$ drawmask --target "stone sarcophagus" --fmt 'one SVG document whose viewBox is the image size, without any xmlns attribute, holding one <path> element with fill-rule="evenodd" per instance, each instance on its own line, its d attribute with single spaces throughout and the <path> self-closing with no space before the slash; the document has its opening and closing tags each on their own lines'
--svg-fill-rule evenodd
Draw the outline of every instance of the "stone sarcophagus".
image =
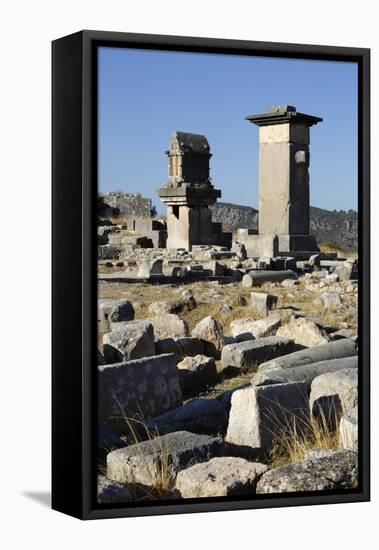
<svg viewBox="0 0 379 550">
<path fill-rule="evenodd" d="M 193 245 L 212 245 L 231 246 L 231 233 L 222 233 L 221 224 L 212 223 L 212 213 L 209 207 L 221 196 L 221 191 L 214 188 L 209 177 L 209 162 L 211 155 L 208 141 L 205 136 L 186 132 L 175 132 L 172 136 L 169 148 L 166 152 L 168 156 L 168 168 L 169 176 L 167 182 L 158 190 L 158 194 L 163 203 L 167 206 L 167 248 L 183 248 L 190 251 Z"/>
</svg>

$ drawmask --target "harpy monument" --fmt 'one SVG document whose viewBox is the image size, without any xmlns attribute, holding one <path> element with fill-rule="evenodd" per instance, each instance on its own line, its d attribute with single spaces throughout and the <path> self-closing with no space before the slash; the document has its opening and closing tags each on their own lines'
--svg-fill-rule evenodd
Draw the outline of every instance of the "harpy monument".
<svg viewBox="0 0 379 550">
<path fill-rule="evenodd" d="M 221 192 L 212 185 L 210 176 L 209 161 L 211 157 L 210 148 L 207 138 L 202 135 L 177 131 L 172 134 L 169 148 L 166 152 L 168 159 L 168 170 L 169 176 L 167 182 L 157 190 L 159 197 L 167 207 L 167 248 L 183 248 L 190 251 L 193 245 L 218 245 L 230 247 L 231 243 L 231 233 L 223 233 L 221 224 L 212 222 L 212 213 L 209 207 L 221 196 Z"/>
<path fill-rule="evenodd" d="M 259 215 L 258 234 L 245 230 L 239 230 L 238 240 L 244 243 L 250 256 L 275 256 L 279 253 L 306 252 L 314 252 L 319 250 L 314 236 L 309 234 L 310 201 L 309 194 L 309 163 L 310 127 L 322 121 L 322 118 L 297 112 L 295 107 L 287 105 L 270 106 L 265 113 L 244 117 L 250 122 L 259 126 Z"/>
</svg>

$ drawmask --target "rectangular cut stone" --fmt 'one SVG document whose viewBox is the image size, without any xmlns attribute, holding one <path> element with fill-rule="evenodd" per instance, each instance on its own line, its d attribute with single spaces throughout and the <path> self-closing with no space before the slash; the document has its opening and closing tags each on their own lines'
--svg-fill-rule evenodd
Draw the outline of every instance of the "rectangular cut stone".
<svg viewBox="0 0 379 550">
<path fill-rule="evenodd" d="M 274 143 L 266 144 L 260 144 L 259 157 L 259 234 L 289 234 L 289 205 L 291 201 L 289 180 L 290 178 L 290 149 L 286 143 Z"/>
<path fill-rule="evenodd" d="M 239 369 L 245 369 L 254 367 L 267 360 L 274 357 L 287 354 L 293 352 L 294 342 L 292 339 L 270 336 L 272 337 L 261 338 L 227 345 L 223 348 L 221 357 L 223 368 L 233 367 Z"/>
<path fill-rule="evenodd" d="M 98 401 L 99 423 L 108 422 L 120 428 L 125 428 L 125 423 L 120 410 L 120 406 L 128 417 L 143 416 L 145 420 L 161 414 L 182 404 L 182 396 L 175 356 L 174 354 L 166 354 L 98 367 Z"/>
<path fill-rule="evenodd" d="M 163 467 L 174 480 L 178 472 L 197 463 L 207 461 L 216 456 L 221 456 L 224 452 L 224 447 L 221 437 L 216 437 L 195 434 L 185 431 L 178 431 L 110 452 L 107 456 L 107 477 L 121 483 L 138 483 L 148 486 L 155 486 Z"/>
<path fill-rule="evenodd" d="M 287 123 L 273 126 L 261 126 L 259 129 L 259 143 L 274 143 L 283 142 L 287 143 L 291 142 L 308 145 L 310 141 L 309 136 L 309 127 L 299 124 L 291 124 Z"/>
<path fill-rule="evenodd" d="M 306 383 L 299 383 L 289 383 L 256 387 L 252 386 L 233 392 L 231 400 L 231 407 L 227 432 L 225 441 L 234 445 L 251 448 L 259 452 L 265 452 L 269 450 L 275 436 L 283 434 L 286 428 L 297 426 L 300 431 L 309 417 L 309 409 Z"/>
<path fill-rule="evenodd" d="M 238 230 L 238 238 L 241 243 L 245 246 L 247 253 L 248 257 L 274 257 L 278 254 L 279 250 L 279 243 L 278 236 L 274 234 L 260 235 L 249 233 L 248 230 Z"/>
</svg>

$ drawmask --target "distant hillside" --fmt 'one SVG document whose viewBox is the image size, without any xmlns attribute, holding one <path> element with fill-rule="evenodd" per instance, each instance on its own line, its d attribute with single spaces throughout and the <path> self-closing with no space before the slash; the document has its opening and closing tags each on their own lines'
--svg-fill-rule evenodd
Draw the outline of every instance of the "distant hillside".
<svg viewBox="0 0 379 550">
<path fill-rule="evenodd" d="M 256 229 L 258 222 L 258 211 L 252 207 L 227 203 L 219 202 L 210 207 L 212 211 L 212 218 L 214 222 L 221 222 L 227 230 L 232 231 L 239 228 L 243 228 Z"/>
<path fill-rule="evenodd" d="M 330 211 L 314 207 L 311 207 L 310 220 L 310 232 L 316 236 L 318 243 L 329 243 L 348 251 L 357 251 L 358 247 L 358 216 L 357 212 L 351 210 L 347 212 L 343 211 Z"/>
<path fill-rule="evenodd" d="M 341 211 L 330 211 L 314 207 L 310 208 L 310 230 L 311 234 L 315 235 L 318 243 L 325 243 L 332 244 L 347 251 L 356 251 L 358 247 L 358 217 L 357 212 L 350 210 L 349 212 Z M 224 227 L 232 231 L 238 228 L 246 228 L 257 229 L 258 225 L 258 211 L 252 207 L 220 202 L 211 207 L 213 221 L 222 223 Z"/>
</svg>

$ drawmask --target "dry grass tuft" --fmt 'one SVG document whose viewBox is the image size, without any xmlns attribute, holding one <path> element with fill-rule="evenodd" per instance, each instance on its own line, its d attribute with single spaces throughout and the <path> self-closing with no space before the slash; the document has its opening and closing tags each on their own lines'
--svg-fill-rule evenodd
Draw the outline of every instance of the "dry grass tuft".
<svg viewBox="0 0 379 550">
<path fill-rule="evenodd" d="M 316 417 L 315 414 L 309 418 L 301 417 L 295 417 L 289 414 L 288 421 L 277 421 L 275 427 L 273 434 L 273 442 L 269 454 L 270 467 L 275 468 L 290 463 L 300 461 L 304 458 L 307 451 L 314 448 L 330 450 L 337 450 L 339 447 L 339 416 L 335 410 L 332 410 L 327 419 L 321 409 Z"/>
<path fill-rule="evenodd" d="M 137 446 L 137 450 L 147 477 L 149 481 L 148 486 L 141 486 L 132 479 L 126 484 L 131 492 L 134 501 L 157 500 L 164 500 L 170 497 L 173 491 L 175 483 L 175 476 L 169 460 L 169 455 L 167 445 L 159 436 L 158 430 L 150 430 L 141 412 L 134 418 L 129 417 L 117 399 L 114 400 L 120 410 L 121 416 L 125 423 L 130 443 Z M 153 457 L 147 455 L 141 443 L 147 441 L 152 442 Z"/>
<path fill-rule="evenodd" d="M 337 253 L 338 257 L 357 257 L 357 252 L 347 251 L 342 248 L 330 243 L 322 243 L 318 245 L 320 249 L 321 252 L 328 253 Z"/>
</svg>

